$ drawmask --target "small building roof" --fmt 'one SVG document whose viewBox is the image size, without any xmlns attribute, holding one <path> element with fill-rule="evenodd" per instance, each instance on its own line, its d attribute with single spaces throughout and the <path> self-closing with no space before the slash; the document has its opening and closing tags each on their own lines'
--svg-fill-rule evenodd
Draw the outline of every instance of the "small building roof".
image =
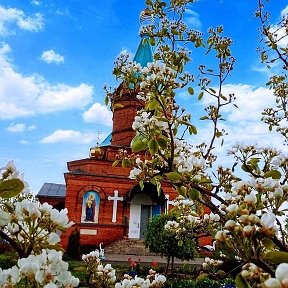
<svg viewBox="0 0 288 288">
<path fill-rule="evenodd" d="M 44 183 L 37 195 L 38 196 L 46 197 L 50 197 L 65 198 L 66 194 L 66 188 L 65 184 L 46 183 Z"/>
<path fill-rule="evenodd" d="M 110 133 L 99 145 L 100 147 L 105 146 L 110 146 L 111 145 L 112 137 L 112 133 Z"/>
</svg>

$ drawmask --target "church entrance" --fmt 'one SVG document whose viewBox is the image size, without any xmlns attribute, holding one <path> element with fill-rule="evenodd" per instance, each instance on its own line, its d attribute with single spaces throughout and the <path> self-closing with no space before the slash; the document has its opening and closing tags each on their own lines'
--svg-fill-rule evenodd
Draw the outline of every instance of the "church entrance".
<svg viewBox="0 0 288 288">
<path fill-rule="evenodd" d="M 139 239 L 144 237 L 144 235 L 147 225 L 148 221 L 152 214 L 152 202 L 151 198 L 147 195 L 143 194 L 138 194 L 133 197 L 130 207 L 129 228 L 129 232 L 128 237 L 134 239 Z"/>
<path fill-rule="evenodd" d="M 144 238 L 148 222 L 150 218 L 154 216 L 164 212 L 166 203 L 165 196 L 162 190 L 159 196 L 156 186 L 150 183 L 145 183 L 143 189 L 140 188 L 139 184 L 134 186 L 129 192 L 126 197 L 129 204 L 130 202 L 129 227 L 128 238 L 133 239 L 139 239 Z"/>
<path fill-rule="evenodd" d="M 151 216 L 151 206 L 147 205 L 141 205 L 141 210 L 140 227 L 140 237 L 141 239 L 144 238 L 144 234 L 147 227 L 147 222 L 148 224 L 149 219 Z"/>
</svg>

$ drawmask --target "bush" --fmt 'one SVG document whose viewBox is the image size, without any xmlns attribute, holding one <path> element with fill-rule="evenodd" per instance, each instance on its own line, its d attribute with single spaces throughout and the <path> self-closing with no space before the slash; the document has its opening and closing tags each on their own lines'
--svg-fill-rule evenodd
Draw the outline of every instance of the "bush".
<svg viewBox="0 0 288 288">
<path fill-rule="evenodd" d="M 66 252 L 68 257 L 72 259 L 79 260 L 81 259 L 80 244 L 80 233 L 79 228 L 76 228 L 71 234 L 69 237 L 67 248 Z"/>
<path fill-rule="evenodd" d="M 148 223 L 146 232 L 145 237 L 145 245 L 153 252 L 159 253 L 163 256 L 170 257 L 175 257 L 179 259 L 186 260 L 194 259 L 197 254 L 195 241 L 190 239 L 187 237 L 182 240 L 181 245 L 179 245 L 179 241 L 175 237 L 175 235 L 171 235 L 164 227 L 168 220 L 172 221 L 177 218 L 171 213 L 168 214 L 164 214 L 158 215 L 152 218 Z"/>
<path fill-rule="evenodd" d="M 18 257 L 16 253 L 6 253 L 4 254 L 0 254 L 0 268 L 4 270 L 4 269 L 8 269 L 15 265 L 17 262 Z"/>
<path fill-rule="evenodd" d="M 203 280 L 205 281 L 187 280 L 172 280 L 165 282 L 164 287 L 165 288 L 236 288 L 234 281 L 232 279 L 228 278 L 228 279 L 218 281 L 209 279 Z"/>
</svg>

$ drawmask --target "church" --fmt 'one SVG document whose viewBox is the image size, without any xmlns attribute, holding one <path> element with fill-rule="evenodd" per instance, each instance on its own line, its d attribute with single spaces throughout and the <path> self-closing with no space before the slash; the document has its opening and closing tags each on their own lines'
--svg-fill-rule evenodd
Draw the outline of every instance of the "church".
<svg viewBox="0 0 288 288">
<path fill-rule="evenodd" d="M 63 247 L 67 247 L 69 236 L 77 228 L 80 232 L 80 245 L 98 245 L 102 242 L 104 246 L 121 239 L 138 239 L 143 238 L 147 222 L 154 215 L 167 212 L 172 206 L 173 200 L 178 194 L 168 183 L 163 183 L 160 196 L 155 186 L 146 182 L 142 191 L 135 180 L 129 179 L 130 169 L 119 166 L 112 166 L 120 150 L 130 152 L 130 143 L 135 135 L 132 125 L 137 112 L 143 107 L 143 102 L 120 85 L 115 91 L 111 105 L 115 107 L 123 107 L 113 110 L 113 124 L 112 133 L 100 144 L 90 149 L 89 158 L 69 161 L 67 165 L 68 171 L 64 174 L 65 184 L 44 183 L 37 196 L 40 202 L 47 202 L 57 209 L 68 208 L 68 218 L 75 223 L 61 238 Z M 134 60 L 144 68 L 149 62 L 153 62 L 153 54 L 148 37 L 145 33 L 141 38 Z"/>
</svg>

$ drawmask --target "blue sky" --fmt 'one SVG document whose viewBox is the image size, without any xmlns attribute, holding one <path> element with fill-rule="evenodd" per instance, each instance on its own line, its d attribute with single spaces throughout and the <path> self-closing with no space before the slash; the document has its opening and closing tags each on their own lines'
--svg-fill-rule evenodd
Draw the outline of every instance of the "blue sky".
<svg viewBox="0 0 288 288">
<path fill-rule="evenodd" d="M 135 54 L 139 41 L 139 13 L 145 6 L 144 0 L 104 0 L 72 0 L 68 1 L 44 0 L 0 0 L 0 127 L 2 138 L 0 145 L 0 165 L 4 165 L 7 161 L 14 159 L 19 170 L 23 171 L 32 191 L 37 193 L 44 182 L 64 183 L 63 174 L 66 170 L 66 162 L 88 157 L 89 149 L 111 132 L 111 112 L 105 107 L 103 85 L 107 84 L 113 87 L 117 85 L 111 72 L 115 58 L 123 49 Z M 223 125 L 229 134 L 225 146 L 219 149 L 219 154 L 238 141 L 276 146 L 284 142 L 277 135 L 267 136 L 267 127 L 259 122 L 263 108 L 272 105 L 271 92 L 264 87 L 270 73 L 260 62 L 256 49 L 259 45 L 260 37 L 257 30 L 259 23 L 254 16 L 257 0 L 199 0 L 192 8 L 186 20 L 190 27 L 206 33 L 208 27 L 224 25 L 225 34 L 234 38 L 232 50 L 237 60 L 233 74 L 228 80 L 225 87 L 226 92 L 234 92 L 238 98 L 237 103 L 240 109 L 227 109 L 225 114 L 228 121 Z M 201 115 L 203 106 L 210 101 L 203 99 L 203 105 L 195 103 L 195 99 L 183 93 L 178 96 L 179 104 L 192 111 L 196 118 Z M 276 25 L 283 14 L 288 12 L 287 1 L 281 0 L 271 0 L 269 6 L 272 16 L 271 23 Z M 192 69 L 207 61 L 196 51 L 192 51 Z M 200 128 L 199 138 L 205 138 L 209 130 L 209 125 Z M 277 71 L 277 66 L 272 69 Z"/>
</svg>

